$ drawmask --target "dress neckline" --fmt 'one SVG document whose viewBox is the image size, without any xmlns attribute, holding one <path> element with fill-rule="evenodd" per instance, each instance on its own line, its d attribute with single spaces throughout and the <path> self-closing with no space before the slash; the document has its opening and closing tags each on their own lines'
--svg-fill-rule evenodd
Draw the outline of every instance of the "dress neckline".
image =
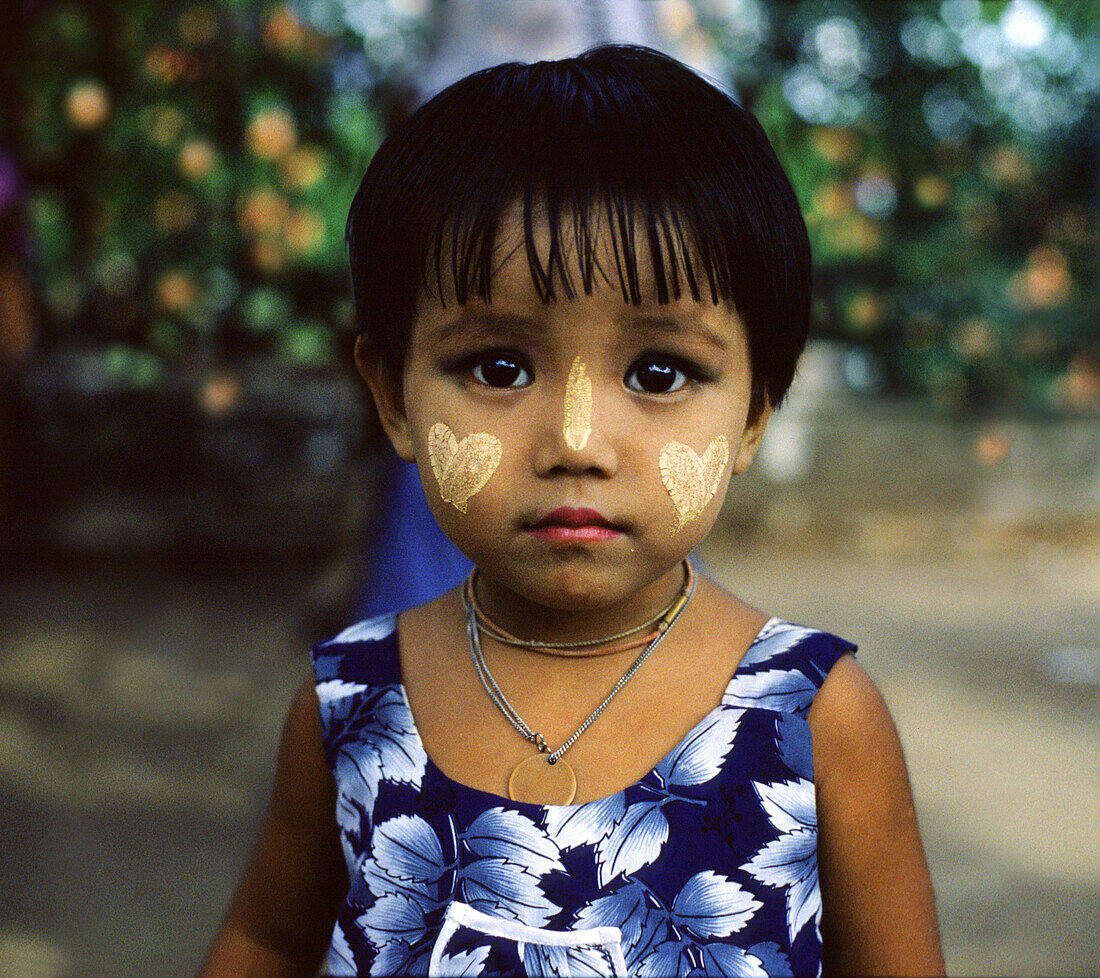
<svg viewBox="0 0 1100 978">
<path fill-rule="evenodd" d="M 517 806 L 522 810 L 540 812 L 573 810 L 589 805 L 607 803 L 656 774 L 658 769 L 718 713 L 727 709 L 744 709 L 726 704 L 725 699 L 742 670 L 752 663 L 751 651 L 771 633 L 776 626 L 786 624 L 784 620 L 772 615 L 765 622 L 755 635 L 743 654 L 723 691 L 721 700 L 693 725 L 675 745 L 661 757 L 651 769 L 639 779 L 608 795 L 582 803 L 566 805 L 548 805 L 514 800 L 499 794 L 470 786 L 449 776 L 435 763 L 425 747 L 403 682 L 399 680 L 396 685 L 409 716 L 411 733 L 426 759 L 425 774 L 429 770 L 434 770 L 444 782 L 455 789 L 490 799 L 498 805 Z M 400 675 L 400 646 L 398 634 L 397 616 L 393 615 L 393 653 L 398 659 L 398 675 Z"/>
</svg>

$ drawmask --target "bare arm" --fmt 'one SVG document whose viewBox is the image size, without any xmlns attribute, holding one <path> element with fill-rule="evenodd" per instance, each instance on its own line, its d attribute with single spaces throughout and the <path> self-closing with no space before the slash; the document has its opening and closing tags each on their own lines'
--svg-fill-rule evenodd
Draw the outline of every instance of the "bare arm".
<svg viewBox="0 0 1100 978">
<path fill-rule="evenodd" d="M 335 785 L 323 755 L 319 711 L 312 673 L 308 674 L 296 695 L 283 731 L 272 795 L 250 859 L 221 927 L 200 970 L 198 978 L 313 978 L 323 959 L 340 905 L 347 891 L 347 876 L 335 819 Z"/>
<path fill-rule="evenodd" d="M 917 823 L 906 766 L 898 734 L 883 699 L 865 671 L 848 655 L 832 668 L 810 712 L 819 826 L 819 868 L 823 905 L 824 974 L 828 976 L 931 976 L 944 974 L 933 890 Z"/>
</svg>

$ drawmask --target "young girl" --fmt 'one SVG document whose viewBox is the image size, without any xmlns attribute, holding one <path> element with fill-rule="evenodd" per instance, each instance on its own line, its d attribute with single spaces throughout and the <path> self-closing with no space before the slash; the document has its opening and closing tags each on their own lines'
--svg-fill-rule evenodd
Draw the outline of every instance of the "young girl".
<svg viewBox="0 0 1100 978">
<path fill-rule="evenodd" d="M 809 327 L 810 267 L 806 233 L 793 192 L 757 122 L 727 96 L 676 62 L 643 48 L 608 47 L 560 62 L 495 67 L 462 80 L 428 103 L 377 152 L 350 213 L 348 238 L 360 328 L 356 357 L 397 454 L 416 463 L 438 523 L 476 566 L 465 585 L 423 606 L 359 623 L 318 648 L 286 722 L 272 799 L 249 865 L 201 975 L 333 974 L 704 975 L 933 974 L 942 970 L 932 893 L 899 742 L 885 705 L 841 638 L 769 617 L 695 574 L 686 558 L 714 523 L 731 478 L 745 471 L 790 382 Z"/>
</svg>

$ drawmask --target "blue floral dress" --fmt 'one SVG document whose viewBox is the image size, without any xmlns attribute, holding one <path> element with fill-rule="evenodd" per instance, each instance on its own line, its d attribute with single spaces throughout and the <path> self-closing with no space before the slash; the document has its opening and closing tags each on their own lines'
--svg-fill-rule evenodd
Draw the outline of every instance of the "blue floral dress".
<svg viewBox="0 0 1100 978">
<path fill-rule="evenodd" d="M 441 772 L 426 754 L 400 681 L 395 615 L 386 615 L 355 625 L 313 651 L 326 757 L 337 783 L 337 818 L 351 885 L 336 924 L 326 966 L 329 975 L 783 976 L 820 974 L 821 951 L 815 796 L 807 712 L 830 667 L 854 646 L 830 634 L 771 618 L 753 641 L 716 707 L 643 779 L 612 796 L 582 805 L 548 806 L 516 802 L 457 783 Z"/>
</svg>

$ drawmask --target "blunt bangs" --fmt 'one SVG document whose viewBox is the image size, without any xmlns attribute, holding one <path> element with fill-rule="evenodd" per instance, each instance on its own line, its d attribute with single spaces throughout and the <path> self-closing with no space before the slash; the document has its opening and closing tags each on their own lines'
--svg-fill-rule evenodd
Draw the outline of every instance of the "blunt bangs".
<svg viewBox="0 0 1100 978">
<path fill-rule="evenodd" d="M 421 294 L 464 305 L 472 295 L 491 303 L 493 274 L 502 262 L 501 225 L 519 210 L 523 241 L 508 242 L 524 249 L 533 286 L 543 302 L 569 299 L 599 287 L 616 287 L 627 304 L 643 302 L 642 283 L 652 282 L 660 304 L 682 298 L 732 305 L 745 324 L 758 404 L 778 405 L 790 382 L 809 327 L 811 272 L 807 233 L 794 192 L 757 120 L 721 91 L 674 60 L 648 49 L 616 44 L 560 61 L 495 66 L 464 78 L 430 100 L 378 149 L 348 215 L 348 237 L 358 324 L 393 378 L 399 378 Z M 638 269 L 645 255 L 652 268 Z"/>
</svg>

